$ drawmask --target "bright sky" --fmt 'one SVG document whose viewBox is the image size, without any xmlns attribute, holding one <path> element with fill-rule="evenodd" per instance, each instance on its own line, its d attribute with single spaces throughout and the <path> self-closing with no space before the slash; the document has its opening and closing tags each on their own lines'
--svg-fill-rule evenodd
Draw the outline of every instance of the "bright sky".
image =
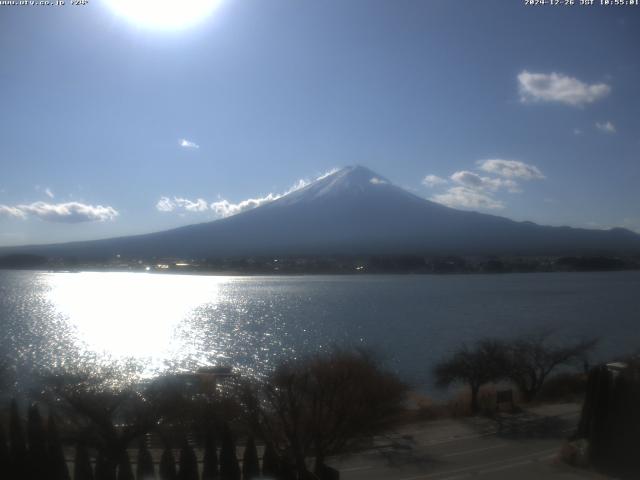
<svg viewBox="0 0 640 480">
<path fill-rule="evenodd" d="M 180 2 L 138 2 L 148 7 L 129 11 L 123 0 L 113 8 L 98 0 L 79 7 L 66 0 L 66 6 L 0 6 L 0 245 L 52 242 L 147 232 L 220 218 L 272 198 L 336 167 L 360 163 L 421 196 L 453 206 L 548 224 L 603 228 L 620 225 L 640 232 L 640 6 L 525 6 L 524 1 L 324 0 L 217 0 L 195 0 L 192 10 Z"/>
</svg>

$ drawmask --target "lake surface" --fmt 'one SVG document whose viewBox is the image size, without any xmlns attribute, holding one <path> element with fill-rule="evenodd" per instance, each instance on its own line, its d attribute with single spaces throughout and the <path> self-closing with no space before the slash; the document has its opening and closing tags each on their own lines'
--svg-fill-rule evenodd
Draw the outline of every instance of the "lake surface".
<svg viewBox="0 0 640 480">
<path fill-rule="evenodd" d="M 434 363 L 461 344 L 487 336 L 510 337 L 552 327 L 558 340 L 574 341 L 586 337 L 601 337 L 597 356 L 601 358 L 640 349 L 640 272 L 512 274 L 504 275 L 424 275 L 235 277 L 130 273 L 56 273 L 13 271 L 0 271 L 0 353 L 24 373 L 35 367 L 42 369 L 71 368 L 81 365 L 106 365 L 117 362 L 123 374 L 148 376 L 163 370 L 187 370 L 210 364 L 229 364 L 247 373 L 259 375 L 269 371 L 280 360 L 339 345 L 374 347 L 382 355 L 384 362 L 420 390 L 432 391 L 430 370 Z"/>
</svg>

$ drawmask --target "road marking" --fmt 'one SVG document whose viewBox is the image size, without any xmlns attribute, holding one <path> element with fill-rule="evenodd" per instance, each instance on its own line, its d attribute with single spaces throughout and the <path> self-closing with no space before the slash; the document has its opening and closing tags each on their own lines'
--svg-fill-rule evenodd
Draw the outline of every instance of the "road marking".
<svg viewBox="0 0 640 480">
<path fill-rule="evenodd" d="M 458 436 L 443 440 L 435 441 L 431 441 L 415 444 L 419 447 L 423 447 L 446 444 L 451 443 L 462 440 L 481 438 L 489 436 L 498 436 L 498 434 L 503 433 L 498 430 L 491 430 L 486 432 L 482 433 L 463 436 Z M 572 432 L 576 430 L 577 427 L 572 427 L 565 429 L 561 430 L 560 433 Z M 508 433 L 505 429 L 504 433 Z"/>
<path fill-rule="evenodd" d="M 553 458 L 556 455 L 548 455 L 543 457 L 537 458 L 521 461 L 506 465 L 487 469 L 483 469 L 477 472 L 480 474 L 492 473 L 513 468 L 518 466 L 527 465 L 538 460 L 545 460 Z M 447 479 L 442 479 L 445 480 Z"/>
<path fill-rule="evenodd" d="M 451 457 L 463 455 L 473 453 L 475 453 L 488 450 L 503 447 L 507 445 L 505 444 L 499 444 L 493 446 L 474 449 L 458 452 L 442 455 L 444 457 Z"/>
<path fill-rule="evenodd" d="M 536 457 L 548 455 L 557 451 L 557 448 L 553 448 L 528 454 L 482 464 L 473 465 L 457 469 L 439 472 L 434 472 L 430 474 L 402 478 L 401 480 L 420 480 L 443 476 L 446 475 L 463 473 L 467 472 L 472 473 L 484 468 L 496 466 L 496 467 L 509 462 L 515 462 L 516 467 L 519 461 L 521 461 L 530 457 L 536 458 Z M 452 477 L 446 477 L 440 480 L 444 480 Z M 511 465 L 503 465 L 508 468 Z"/>
<path fill-rule="evenodd" d="M 352 472 L 357 471 L 371 469 L 375 467 L 371 465 L 367 465 L 367 466 L 354 467 L 348 468 L 341 468 L 340 470 L 341 474 L 343 472 Z"/>
<path fill-rule="evenodd" d="M 479 438 L 494 435 L 501 433 L 499 428 L 494 428 L 478 434 L 465 435 L 448 437 L 437 439 L 418 444 L 419 446 L 426 445 L 436 445 L 453 442 L 460 440 Z M 580 417 L 580 411 L 573 411 L 571 412 L 567 412 L 554 415 L 543 415 L 531 419 L 519 419 L 521 420 L 518 426 L 522 426 L 527 424 L 534 423 L 542 419 L 549 418 L 574 417 Z M 426 429 L 416 430 L 410 430 L 403 433 L 414 436 L 424 433 L 431 433 L 434 431 L 426 427 Z"/>
<path fill-rule="evenodd" d="M 440 445 L 454 442 L 462 440 L 473 439 L 485 437 L 490 436 L 494 436 L 499 431 L 495 430 L 496 431 L 489 431 L 484 433 L 461 436 L 452 437 L 448 439 L 444 440 L 434 441 L 423 443 L 419 443 L 418 446 L 425 446 Z"/>
</svg>

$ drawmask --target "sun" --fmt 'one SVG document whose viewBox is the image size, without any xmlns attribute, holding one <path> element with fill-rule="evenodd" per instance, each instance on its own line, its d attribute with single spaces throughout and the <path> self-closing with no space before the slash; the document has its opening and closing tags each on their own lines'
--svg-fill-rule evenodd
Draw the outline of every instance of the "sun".
<svg viewBox="0 0 640 480">
<path fill-rule="evenodd" d="M 139 26 L 154 29 L 165 29 L 170 30 L 186 28 L 208 17 L 222 0 L 104 0 L 105 4 L 118 15 Z"/>
</svg>

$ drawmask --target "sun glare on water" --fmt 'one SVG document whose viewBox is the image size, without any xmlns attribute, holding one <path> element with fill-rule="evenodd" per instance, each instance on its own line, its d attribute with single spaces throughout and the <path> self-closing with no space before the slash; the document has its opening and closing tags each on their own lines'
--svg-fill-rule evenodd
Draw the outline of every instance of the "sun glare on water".
<svg viewBox="0 0 640 480">
<path fill-rule="evenodd" d="M 181 331 L 190 328 L 189 320 L 199 306 L 217 302 L 221 278 L 190 276 L 159 275 L 132 273 L 69 273 L 52 276 L 48 296 L 57 311 L 65 317 L 78 342 L 85 350 L 114 359 L 145 359 L 151 362 L 161 362 L 179 353 L 183 356 L 189 353 L 189 332 Z"/>
<path fill-rule="evenodd" d="M 118 15 L 139 26 L 154 29 L 164 29 L 169 30 L 186 28 L 203 20 L 211 14 L 221 2 L 221 0 L 104 0 L 107 6 Z"/>
</svg>

